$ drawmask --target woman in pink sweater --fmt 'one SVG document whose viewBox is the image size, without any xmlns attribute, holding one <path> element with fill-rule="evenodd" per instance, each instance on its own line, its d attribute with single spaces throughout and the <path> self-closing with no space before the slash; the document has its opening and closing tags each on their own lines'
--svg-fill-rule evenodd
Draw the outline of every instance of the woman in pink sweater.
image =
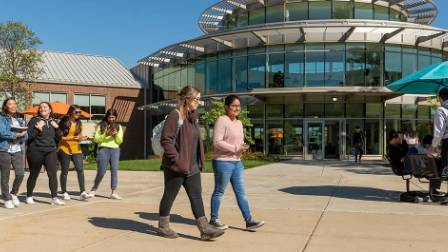
<svg viewBox="0 0 448 252">
<path fill-rule="evenodd" d="M 221 201 L 227 185 L 230 182 L 236 196 L 238 205 L 246 223 L 246 229 L 255 229 L 264 225 L 264 221 L 256 221 L 252 218 L 249 207 L 248 201 L 245 194 L 244 183 L 244 167 L 241 161 L 241 154 L 249 149 L 248 145 L 244 143 L 244 134 L 242 122 L 237 118 L 241 111 L 240 99 L 235 95 L 228 95 L 225 100 L 225 105 L 226 115 L 219 117 L 215 124 L 214 129 L 213 144 L 214 148 L 213 157 L 213 167 L 215 182 L 214 190 L 211 201 L 211 217 L 210 224 L 220 229 L 225 229 L 229 227 L 222 223 L 218 218 Z"/>
</svg>

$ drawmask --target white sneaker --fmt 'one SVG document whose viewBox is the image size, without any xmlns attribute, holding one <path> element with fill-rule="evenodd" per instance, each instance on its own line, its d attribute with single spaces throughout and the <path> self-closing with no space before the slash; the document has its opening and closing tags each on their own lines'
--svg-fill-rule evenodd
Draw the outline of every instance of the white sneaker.
<svg viewBox="0 0 448 252">
<path fill-rule="evenodd" d="M 4 207 L 8 209 L 14 209 L 15 207 L 12 200 L 9 200 L 4 202 Z"/>
<path fill-rule="evenodd" d="M 70 196 L 66 191 L 63 195 L 63 200 L 68 200 L 66 201 L 71 200 L 71 197 Z"/>
<path fill-rule="evenodd" d="M 115 193 L 114 193 L 110 195 L 110 199 L 118 200 L 122 200 L 122 197 Z"/>
<path fill-rule="evenodd" d="M 33 197 L 27 197 L 26 200 L 26 204 L 35 204 Z"/>
<path fill-rule="evenodd" d="M 53 198 L 51 202 L 51 205 L 64 206 L 65 204 L 66 203 L 58 198 Z"/>
<path fill-rule="evenodd" d="M 96 193 L 96 191 L 91 191 L 89 194 L 90 198 L 91 198 L 95 197 Z"/>
<path fill-rule="evenodd" d="M 91 196 L 91 195 L 84 191 L 84 193 L 83 191 L 80 195 L 80 200 L 86 200 L 92 197 Z"/>
<path fill-rule="evenodd" d="M 15 207 L 18 207 L 20 204 L 20 202 L 17 196 L 13 194 L 11 194 L 13 203 Z"/>
</svg>

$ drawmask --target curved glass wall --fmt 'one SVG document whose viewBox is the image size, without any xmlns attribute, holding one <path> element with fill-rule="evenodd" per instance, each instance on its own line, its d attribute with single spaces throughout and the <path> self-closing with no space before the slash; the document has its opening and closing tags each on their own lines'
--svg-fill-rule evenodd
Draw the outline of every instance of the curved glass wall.
<svg viewBox="0 0 448 252">
<path fill-rule="evenodd" d="M 242 91 L 258 88 L 307 87 L 370 86 L 384 86 L 409 74 L 425 67 L 442 61 L 442 55 L 441 51 L 424 48 L 394 45 L 385 45 L 370 43 L 307 43 L 253 48 L 234 51 L 230 51 L 193 60 L 184 65 L 172 66 L 156 70 L 153 83 L 163 89 L 169 98 L 182 86 L 189 84 L 197 86 L 206 94 L 223 93 L 235 91 Z M 444 57 L 448 57 L 445 52 Z"/>
<path fill-rule="evenodd" d="M 345 19 L 359 19 L 382 20 L 398 21 L 407 22 L 407 17 L 402 12 L 391 8 L 371 3 L 340 1 L 311 1 L 309 2 L 295 2 L 269 6 L 254 9 L 246 11 L 240 10 L 234 14 L 226 16 L 223 22 L 223 30 L 229 30 L 242 27 L 270 23 L 310 20 Z"/>
</svg>

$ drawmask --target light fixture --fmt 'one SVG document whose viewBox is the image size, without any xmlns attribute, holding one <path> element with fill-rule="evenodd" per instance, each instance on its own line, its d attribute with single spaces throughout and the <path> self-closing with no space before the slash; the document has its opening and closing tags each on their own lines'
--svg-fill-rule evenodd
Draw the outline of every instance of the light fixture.
<svg viewBox="0 0 448 252">
<path fill-rule="evenodd" d="M 338 97 L 333 97 L 331 98 L 332 102 L 337 102 L 338 101 Z"/>
</svg>

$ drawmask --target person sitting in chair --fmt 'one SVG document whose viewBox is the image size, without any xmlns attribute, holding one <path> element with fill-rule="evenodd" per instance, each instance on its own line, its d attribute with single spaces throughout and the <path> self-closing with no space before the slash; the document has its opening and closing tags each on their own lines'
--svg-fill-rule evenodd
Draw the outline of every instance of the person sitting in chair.
<svg viewBox="0 0 448 252">
<path fill-rule="evenodd" d="M 417 145 L 410 148 L 407 154 L 408 155 L 426 154 L 429 158 L 435 158 L 433 154 L 432 153 L 432 146 L 433 136 L 431 135 L 425 135 L 420 145 Z M 434 160 L 436 161 L 438 176 L 439 174 L 439 179 L 434 179 L 430 180 L 430 186 L 431 194 L 437 196 L 441 196 L 445 195 L 444 193 L 439 191 L 441 184 L 440 176 L 441 176 L 443 170 L 442 161 L 439 157 Z"/>
<path fill-rule="evenodd" d="M 391 131 L 389 134 L 389 142 L 387 150 L 387 154 L 388 158 L 389 159 L 394 170 L 396 170 L 399 175 L 404 175 L 410 173 L 405 171 L 405 167 L 404 163 L 406 155 L 406 151 L 403 147 L 401 143 L 402 143 L 402 141 L 399 135 L 396 131 Z"/>
</svg>

